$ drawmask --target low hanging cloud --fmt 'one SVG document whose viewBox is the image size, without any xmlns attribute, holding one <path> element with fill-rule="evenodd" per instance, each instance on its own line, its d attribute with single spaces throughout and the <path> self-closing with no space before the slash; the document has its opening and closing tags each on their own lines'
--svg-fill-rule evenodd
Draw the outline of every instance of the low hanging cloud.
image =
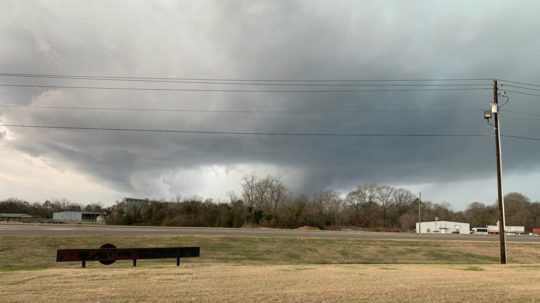
<svg viewBox="0 0 540 303">
<path fill-rule="evenodd" d="M 482 178 L 493 174 L 494 149 L 489 126 L 482 120 L 482 109 L 489 106 L 492 91 L 413 91 L 358 93 L 210 92 L 190 92 L 0 87 L 0 104 L 28 105 L 36 108 L 0 107 L 0 120 L 4 123 L 77 126 L 85 127 L 275 132 L 391 133 L 440 133 L 483 134 L 487 137 L 303 137 L 212 134 L 157 134 L 108 131 L 78 131 L 8 128 L 0 129 L 0 138 L 6 147 L 37 157 L 51 159 L 52 166 L 69 167 L 94 177 L 114 190 L 143 196 L 168 197 L 188 194 L 230 191 L 245 174 L 276 174 L 292 185 L 296 191 L 310 192 L 331 188 L 346 189 L 363 182 L 402 184 L 441 184 Z M 486 78 L 497 77 L 540 82 L 538 55 L 540 43 L 532 29 L 540 26 L 535 14 L 540 5 L 532 0 L 519 7 L 503 1 L 423 1 L 306 1 L 138 1 L 109 1 L 90 4 L 86 1 L 3 1 L 0 18 L 0 72 L 13 73 L 252 79 L 357 79 Z M 254 89 L 251 87 L 226 85 L 116 82 L 60 79 L 28 79 L 1 77 L 1 83 L 50 84 L 58 86 L 101 86 L 171 88 Z M 536 146 L 532 143 L 505 139 L 505 170 L 518 175 L 537 170 Z M 222 110 L 217 112 L 60 110 L 37 108 L 49 106 Z M 533 136 L 537 132 L 533 121 L 503 116 L 505 133 Z M 540 109 L 533 98 L 510 94 L 509 110 L 526 113 Z M 489 86 L 489 81 L 459 82 Z M 227 112 L 223 110 L 243 110 L 252 112 Z M 15 140 L 5 140 L 10 132 Z"/>
</svg>

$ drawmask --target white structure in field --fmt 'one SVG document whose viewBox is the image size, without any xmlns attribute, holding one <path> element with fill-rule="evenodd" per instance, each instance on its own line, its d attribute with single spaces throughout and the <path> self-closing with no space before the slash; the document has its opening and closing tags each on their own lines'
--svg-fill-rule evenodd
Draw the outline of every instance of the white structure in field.
<svg viewBox="0 0 540 303">
<path fill-rule="evenodd" d="M 504 229 L 506 234 L 521 234 L 525 233 L 525 227 L 523 226 L 510 226 L 506 225 Z M 487 228 L 487 232 L 490 234 L 498 234 L 499 232 L 499 221 L 497 221 L 496 225 L 488 225 Z"/>
<path fill-rule="evenodd" d="M 53 212 L 53 220 L 58 222 L 69 223 L 96 223 L 101 224 L 105 223 L 104 218 L 102 214 L 98 212 L 78 211 L 64 211 L 60 212 Z"/>
<path fill-rule="evenodd" d="M 470 234 L 470 224 L 468 223 L 447 221 L 429 221 L 425 222 L 416 222 L 416 233 L 424 234 L 427 233 L 456 234 Z"/>
</svg>

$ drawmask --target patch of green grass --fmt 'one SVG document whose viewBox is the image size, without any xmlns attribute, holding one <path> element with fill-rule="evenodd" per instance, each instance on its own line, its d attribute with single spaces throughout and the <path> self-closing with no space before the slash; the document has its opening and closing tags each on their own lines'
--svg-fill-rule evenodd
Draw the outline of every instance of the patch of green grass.
<svg viewBox="0 0 540 303">
<path fill-rule="evenodd" d="M 266 237 L 186 236 L 135 236 L 131 237 L 92 235 L 76 237 L 58 237 L 4 236 L 0 237 L 0 271 L 26 270 L 56 267 L 71 268 L 80 267 L 80 263 L 55 263 L 56 250 L 60 248 L 97 248 L 106 243 L 112 243 L 119 247 L 187 246 L 201 246 L 201 258 L 185 258 L 181 262 L 247 264 L 482 264 L 498 262 L 498 247 L 496 243 L 488 242 L 434 241 L 358 240 L 302 238 Z M 537 250 L 540 246 L 535 244 L 516 244 L 511 245 L 517 249 L 512 255 L 512 263 L 540 263 L 540 255 L 530 253 Z M 137 266 L 174 266 L 174 260 L 140 260 Z M 131 267 L 131 261 L 117 261 L 112 267 Z M 96 262 L 87 262 L 88 267 L 104 267 Z"/>
<path fill-rule="evenodd" d="M 447 263 L 474 263 L 472 264 L 481 263 L 495 263 L 498 261 L 498 257 L 492 256 L 476 253 L 472 253 L 464 251 L 457 249 L 452 250 L 448 250 L 443 247 L 438 249 L 433 248 L 427 249 L 423 252 L 424 256 L 428 259 L 435 260 L 447 260 Z"/>
</svg>

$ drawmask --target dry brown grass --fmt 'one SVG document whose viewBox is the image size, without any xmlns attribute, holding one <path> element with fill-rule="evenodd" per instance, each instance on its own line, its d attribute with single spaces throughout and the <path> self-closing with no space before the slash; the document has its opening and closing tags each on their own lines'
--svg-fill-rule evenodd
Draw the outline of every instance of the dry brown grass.
<svg viewBox="0 0 540 303">
<path fill-rule="evenodd" d="M 0 273 L 0 301 L 5 302 L 216 302 L 439 302 L 540 302 L 540 265 L 514 265 L 510 266 L 488 265 L 277 265 L 185 264 L 181 269 L 174 266 L 126 268 L 109 268 L 97 267 L 85 269 L 50 269 L 34 271 L 20 271 Z"/>
</svg>

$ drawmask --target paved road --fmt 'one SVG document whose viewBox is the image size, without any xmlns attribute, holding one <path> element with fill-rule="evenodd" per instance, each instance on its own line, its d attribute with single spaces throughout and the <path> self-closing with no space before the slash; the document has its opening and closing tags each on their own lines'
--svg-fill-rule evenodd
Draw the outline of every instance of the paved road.
<svg viewBox="0 0 540 303">
<path fill-rule="evenodd" d="M 0 236 L 72 236 L 95 235 L 132 236 L 165 235 L 207 235 L 241 237 L 250 236 L 255 237 L 260 236 L 283 237 L 312 238 L 347 239 L 374 240 L 456 240 L 479 241 L 498 241 L 498 236 L 494 235 L 463 235 L 427 234 L 419 235 L 412 233 L 393 233 L 353 231 L 317 231 L 259 228 L 211 228 L 189 227 L 149 227 L 127 226 L 81 225 L 47 224 L 0 224 Z M 531 242 L 540 243 L 540 237 L 532 236 L 508 236 L 508 241 Z"/>
</svg>

